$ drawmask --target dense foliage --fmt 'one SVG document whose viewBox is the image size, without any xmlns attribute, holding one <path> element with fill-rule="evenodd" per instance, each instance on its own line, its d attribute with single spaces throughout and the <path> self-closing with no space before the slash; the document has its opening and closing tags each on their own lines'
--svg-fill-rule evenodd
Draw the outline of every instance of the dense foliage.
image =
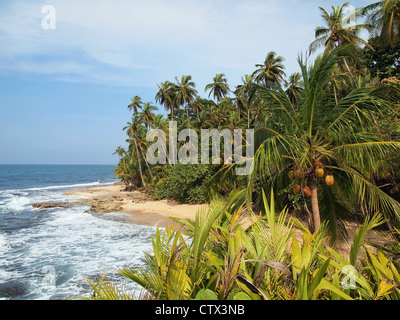
<svg viewBox="0 0 400 320">
<path fill-rule="evenodd" d="M 164 178 L 158 182 L 155 192 L 155 197 L 162 199 L 166 198 L 169 199 L 174 199 L 179 202 L 186 203 L 204 203 L 208 201 L 208 188 L 207 183 L 214 173 L 213 167 L 205 164 L 188 164 L 186 165 L 179 163 L 176 165 L 167 167 L 167 171 Z"/>
<path fill-rule="evenodd" d="M 385 221 L 378 215 L 365 220 L 364 224 L 358 228 L 348 257 L 324 245 L 326 227 L 322 226 L 314 235 L 296 219 L 289 218 L 285 210 L 276 216 L 273 201 L 269 205 L 264 196 L 265 217 L 256 216 L 249 208 L 231 209 L 229 198 L 227 205 L 217 201 L 212 203 L 207 212 L 199 211 L 194 222 L 176 219 L 186 228 L 158 230 L 152 239 L 153 252 L 146 254 L 147 267 L 136 267 L 120 270 L 120 274 L 140 285 L 143 289 L 140 299 L 183 300 L 195 299 L 200 300 L 326 300 L 398 300 L 400 296 L 400 275 L 398 271 L 399 263 L 393 257 L 400 252 L 398 246 L 389 253 L 381 248 L 376 255 L 371 252 L 371 247 L 362 249 L 366 242 L 365 237 L 368 231 L 380 225 Z M 138 299 L 135 295 L 126 292 L 104 276 L 101 279 L 89 280 L 92 291 L 91 299 Z M 243 227 L 243 214 L 245 210 L 249 214 L 248 227 Z M 296 235 L 297 228 L 303 231 L 302 236 Z"/>
<path fill-rule="evenodd" d="M 398 299 L 400 279 L 398 272 L 398 262 L 394 259 L 397 249 L 381 248 L 375 256 L 368 248 L 361 252 L 366 231 L 383 224 L 399 237 L 400 217 L 400 132 L 399 128 L 400 104 L 399 56 L 400 0 L 382 0 L 345 15 L 348 3 L 332 8 L 331 13 L 320 7 L 324 25 L 315 29 L 315 40 L 310 46 L 310 52 L 322 51 L 312 62 L 307 55 L 299 58 L 299 72 L 286 76 L 283 58 L 273 51 L 267 53 L 265 61 L 255 65 L 256 69 L 243 77 L 243 82 L 231 90 L 224 73 L 217 74 L 205 89 L 209 98 L 200 98 L 192 77 L 187 75 L 159 84 L 155 98 L 165 109 L 168 118 L 155 114 L 156 107 L 150 103 L 143 103 L 137 95 L 131 99 L 132 120 L 126 125 L 128 148 L 115 150 L 121 159 L 114 173 L 126 183 L 127 189 L 146 188 L 157 198 L 171 198 L 181 202 L 205 202 L 221 196 L 223 200 L 212 203 L 208 212 L 199 212 L 195 222 L 181 221 L 192 241 L 188 242 L 181 229 L 158 231 L 153 240 L 154 253 L 146 255 L 149 267 L 120 271 L 123 275 L 142 285 L 151 299 L 191 299 L 205 297 L 223 299 Z M 145 157 L 149 144 L 145 135 L 152 129 L 163 129 L 169 145 L 168 120 L 176 121 L 179 129 L 190 128 L 199 133 L 203 129 L 255 129 L 254 172 L 245 178 L 234 175 L 236 164 L 202 165 L 166 164 L 150 165 Z M 325 245 L 327 236 L 331 245 L 347 236 L 344 221 L 356 219 L 365 222 L 355 236 L 349 259 Z M 346 289 L 339 281 L 345 274 L 346 266 L 351 266 L 356 275 L 356 286 Z M 99 297 L 107 297 L 108 281 L 91 284 Z M 302 230 L 302 239 L 294 238 L 294 225 Z M 246 229 L 238 222 L 249 218 L 249 225 Z M 272 208 L 267 205 L 264 190 L 271 198 Z M 286 215 L 298 214 L 304 224 Z M 370 39 L 360 37 L 363 30 L 369 31 Z M 282 212 L 276 219 L 274 207 Z"/>
</svg>

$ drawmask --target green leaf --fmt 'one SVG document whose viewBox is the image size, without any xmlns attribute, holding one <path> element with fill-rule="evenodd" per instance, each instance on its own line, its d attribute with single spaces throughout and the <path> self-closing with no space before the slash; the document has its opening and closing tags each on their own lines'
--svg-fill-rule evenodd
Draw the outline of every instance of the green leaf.
<svg viewBox="0 0 400 320">
<path fill-rule="evenodd" d="M 211 252 L 205 252 L 205 254 L 212 265 L 216 268 L 218 272 L 223 272 L 222 265 L 223 267 L 224 261 L 220 259 L 219 258 L 216 253 L 209 251 Z"/>
<path fill-rule="evenodd" d="M 322 279 L 319 285 L 319 289 L 324 289 L 329 290 L 333 292 L 339 296 L 346 300 L 355 300 L 341 290 L 325 279 Z"/>
<path fill-rule="evenodd" d="M 218 300 L 217 296 L 214 292 L 209 289 L 201 289 L 197 294 L 195 298 L 195 300 Z"/>
<path fill-rule="evenodd" d="M 311 297 L 314 290 L 316 290 L 325 274 L 330 263 L 330 258 L 326 260 L 318 271 L 316 275 L 314 276 L 310 285 L 308 288 L 308 296 Z"/>
<path fill-rule="evenodd" d="M 243 292 L 240 292 L 236 294 L 233 298 L 233 300 L 252 300 L 250 296 Z"/>
</svg>

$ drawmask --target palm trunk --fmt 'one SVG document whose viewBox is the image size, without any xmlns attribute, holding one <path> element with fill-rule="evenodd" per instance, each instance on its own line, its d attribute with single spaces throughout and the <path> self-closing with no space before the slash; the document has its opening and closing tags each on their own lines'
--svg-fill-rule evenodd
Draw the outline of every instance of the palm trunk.
<svg viewBox="0 0 400 320">
<path fill-rule="evenodd" d="M 142 148 L 140 146 L 140 152 L 142 156 L 145 161 L 147 167 L 149 171 L 151 178 L 153 178 L 153 174 L 152 173 L 148 162 L 145 156 L 144 155 Z"/>
<path fill-rule="evenodd" d="M 187 115 L 188 127 L 190 130 L 190 126 L 189 113 L 189 109 L 187 104 L 186 107 L 186 111 Z"/>
<path fill-rule="evenodd" d="M 317 187 L 316 181 L 312 181 L 310 184 L 311 194 L 311 203 L 313 219 L 314 227 L 314 232 L 315 232 L 320 228 L 321 224 L 321 222 L 319 208 L 318 196 Z"/>
<path fill-rule="evenodd" d="M 355 85 L 355 88 L 359 88 L 359 87 L 356 81 L 355 80 L 354 76 L 350 69 L 348 64 L 346 58 L 343 58 L 342 60 L 352 80 L 354 85 Z M 338 42 L 338 46 L 341 46 L 342 44 L 340 40 Z"/>
<path fill-rule="evenodd" d="M 355 86 L 355 88 L 358 88 L 359 87 L 354 77 L 354 76 L 351 71 L 348 64 L 346 59 L 344 58 L 343 57 L 343 61 L 348 72 Z"/>
<path fill-rule="evenodd" d="M 165 101 L 164 105 L 167 115 L 169 110 L 169 109 L 166 102 Z M 172 121 L 172 116 L 170 116 L 170 121 Z"/>
<path fill-rule="evenodd" d="M 142 183 L 145 188 L 146 186 L 146 184 L 144 180 L 141 166 L 140 159 L 140 155 L 137 142 L 136 139 L 134 139 L 136 151 L 137 156 L 138 160 L 139 171 Z"/>
<path fill-rule="evenodd" d="M 333 85 L 334 93 L 336 105 L 338 104 L 337 92 L 336 87 L 334 82 L 332 83 Z"/>
</svg>

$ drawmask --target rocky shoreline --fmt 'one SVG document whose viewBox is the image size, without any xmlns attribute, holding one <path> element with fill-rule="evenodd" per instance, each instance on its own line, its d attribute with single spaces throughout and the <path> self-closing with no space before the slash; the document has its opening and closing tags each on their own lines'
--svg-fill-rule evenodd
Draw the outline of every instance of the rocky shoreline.
<svg viewBox="0 0 400 320">
<path fill-rule="evenodd" d="M 73 196 L 79 198 L 70 201 L 72 202 L 44 202 L 31 204 L 33 207 L 42 210 L 54 208 L 64 208 L 81 205 L 88 205 L 93 213 L 100 214 L 115 212 L 119 212 L 128 214 L 130 223 L 143 225 L 164 227 L 177 224 L 169 218 L 174 217 L 194 220 L 197 212 L 203 205 L 181 204 L 167 200 L 153 200 L 149 194 L 139 191 L 125 191 L 124 186 L 119 183 L 106 186 L 99 186 L 66 192 L 65 195 Z"/>
<path fill-rule="evenodd" d="M 94 187 L 81 190 L 78 190 L 70 192 L 66 192 L 65 195 L 77 195 L 83 193 L 95 194 L 91 197 L 85 198 L 70 202 L 45 202 L 33 203 L 32 207 L 40 209 L 61 208 L 67 208 L 72 206 L 85 205 L 91 205 L 91 211 L 97 213 L 102 213 L 117 212 L 123 209 L 122 205 L 126 203 L 127 200 L 133 203 L 143 203 L 152 199 L 147 195 L 138 191 L 125 192 L 122 190 L 120 190 L 121 194 L 107 193 L 101 193 L 96 195 L 96 191 L 99 191 L 98 187 Z M 115 183 L 114 186 L 119 186 L 119 183 Z"/>
</svg>

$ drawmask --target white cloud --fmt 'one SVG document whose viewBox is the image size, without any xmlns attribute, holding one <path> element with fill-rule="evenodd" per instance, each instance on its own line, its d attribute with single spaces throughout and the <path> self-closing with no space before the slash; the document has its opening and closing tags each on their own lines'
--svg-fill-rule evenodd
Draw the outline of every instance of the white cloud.
<svg viewBox="0 0 400 320">
<path fill-rule="evenodd" d="M 298 0 L 270 1 L 247 0 L 238 1 L 218 0 L 188 1 L 180 0 L 121 1 L 101 0 L 79 0 L 25 1 L 12 2 L 0 9 L 0 41 L 6 44 L 0 52 L 0 67 L 32 73 L 59 75 L 61 79 L 77 82 L 84 81 L 116 85 L 137 84 L 151 86 L 155 85 L 159 75 L 169 76 L 169 80 L 180 72 L 188 74 L 203 74 L 205 70 L 210 70 L 207 81 L 218 72 L 229 72 L 236 75 L 236 82 L 243 75 L 252 71 L 254 64 L 262 62 L 267 52 L 273 50 L 286 57 L 287 64 L 293 69 L 298 52 L 305 49 L 303 43 L 312 41 L 313 34 L 306 34 L 310 30 L 309 23 L 301 20 L 293 21 L 291 15 L 307 11 L 303 1 Z M 42 7 L 46 4 L 51 4 L 56 8 L 57 30 L 45 30 L 41 29 Z M 47 59 L 52 62 L 43 63 Z"/>
</svg>

